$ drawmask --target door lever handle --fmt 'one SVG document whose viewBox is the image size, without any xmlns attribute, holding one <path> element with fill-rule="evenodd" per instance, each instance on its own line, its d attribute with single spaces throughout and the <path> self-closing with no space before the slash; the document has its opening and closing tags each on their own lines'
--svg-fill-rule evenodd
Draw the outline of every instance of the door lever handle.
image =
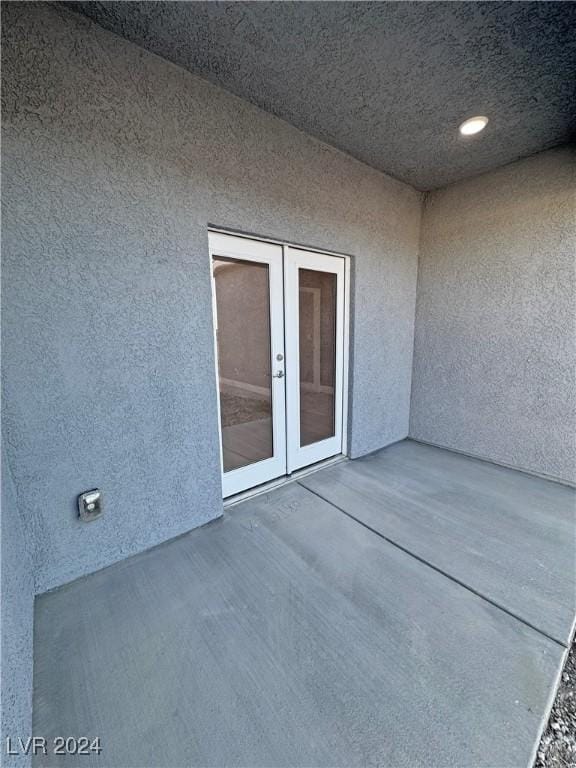
<svg viewBox="0 0 576 768">
<path fill-rule="evenodd" d="M 284 371 L 280 370 L 275 374 L 272 375 L 272 378 L 278 378 L 280 379 L 284 377 Z"/>
</svg>

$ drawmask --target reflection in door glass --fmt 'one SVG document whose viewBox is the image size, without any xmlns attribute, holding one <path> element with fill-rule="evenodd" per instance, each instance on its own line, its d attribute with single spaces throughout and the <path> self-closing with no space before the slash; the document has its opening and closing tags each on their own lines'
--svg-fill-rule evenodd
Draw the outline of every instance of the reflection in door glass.
<svg viewBox="0 0 576 768">
<path fill-rule="evenodd" d="M 269 284 L 269 268 L 266 264 L 214 256 L 213 265 L 216 299 L 219 390 L 224 472 L 237 469 L 273 456 Z"/>
<path fill-rule="evenodd" d="M 332 437 L 335 433 L 335 385 L 336 357 L 336 286 L 337 276 L 333 273 L 322 272 L 313 270 L 299 269 L 299 349 L 300 389 L 300 445 L 305 446 Z"/>
</svg>

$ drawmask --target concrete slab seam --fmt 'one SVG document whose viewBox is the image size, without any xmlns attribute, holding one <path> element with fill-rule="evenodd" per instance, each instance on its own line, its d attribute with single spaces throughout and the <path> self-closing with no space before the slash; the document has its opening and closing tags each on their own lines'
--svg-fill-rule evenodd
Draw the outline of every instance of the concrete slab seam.
<svg viewBox="0 0 576 768">
<path fill-rule="evenodd" d="M 310 488 L 297 481 L 300 486 L 324 501 L 357 523 L 426 566 L 439 573 L 477 596 L 531 629 L 564 648 L 569 648 L 569 645 L 543 630 L 505 607 L 454 576 L 412 552 L 408 549 L 375 529 L 369 525 Z"/>
</svg>

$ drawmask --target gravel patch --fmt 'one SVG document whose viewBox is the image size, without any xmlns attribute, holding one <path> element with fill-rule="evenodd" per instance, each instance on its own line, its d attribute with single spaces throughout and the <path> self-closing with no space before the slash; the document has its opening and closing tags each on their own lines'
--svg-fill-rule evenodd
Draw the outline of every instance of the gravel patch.
<svg viewBox="0 0 576 768">
<path fill-rule="evenodd" d="M 542 737 L 535 762 L 534 768 L 576 768 L 576 639 L 571 648 L 562 675 L 560 684 L 547 727 Z"/>
</svg>

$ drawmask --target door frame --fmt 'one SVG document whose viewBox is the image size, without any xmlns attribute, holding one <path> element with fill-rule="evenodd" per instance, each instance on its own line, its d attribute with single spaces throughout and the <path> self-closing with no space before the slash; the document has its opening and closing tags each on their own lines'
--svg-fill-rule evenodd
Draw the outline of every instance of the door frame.
<svg viewBox="0 0 576 768">
<path fill-rule="evenodd" d="M 251 243 L 259 243 L 282 246 L 283 264 L 285 264 L 285 251 L 289 248 L 314 254 L 338 257 L 344 259 L 344 293 L 342 375 L 342 424 L 341 455 L 347 457 L 349 452 L 349 402 L 351 319 L 351 269 L 352 255 L 345 254 L 304 244 L 299 244 L 221 226 L 214 224 L 209 224 L 207 229 L 208 239 L 213 235 L 226 235 L 247 240 Z M 211 288 L 213 323 L 214 360 L 217 407 L 217 424 L 220 452 L 220 465 L 224 499 L 229 503 L 231 494 L 226 493 L 224 487 L 223 456 L 219 387 L 219 382 L 216 307 L 212 269 L 212 247 L 208 242 L 208 264 Z M 283 483 L 291 477 L 288 471 L 288 457 L 286 456 L 285 468 L 271 484 Z M 244 499 L 261 492 L 261 488 L 256 484 L 246 490 L 237 492 Z M 293 470 L 294 474 L 305 472 L 306 468 Z M 335 457 L 325 462 L 333 462 Z M 283 440 L 286 446 L 286 433 Z"/>
</svg>

